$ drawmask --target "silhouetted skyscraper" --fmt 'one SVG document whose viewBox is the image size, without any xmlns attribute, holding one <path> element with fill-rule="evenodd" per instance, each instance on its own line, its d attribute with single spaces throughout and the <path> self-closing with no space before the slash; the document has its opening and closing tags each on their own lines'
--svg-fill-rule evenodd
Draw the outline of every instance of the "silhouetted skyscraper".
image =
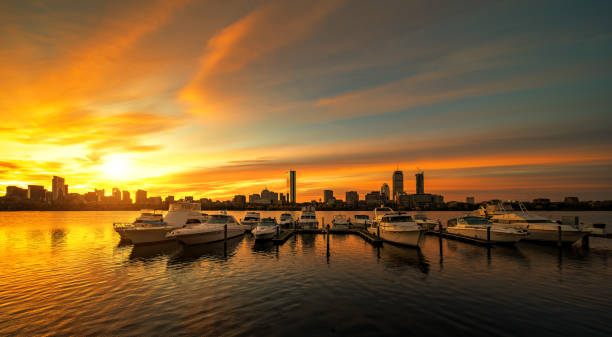
<svg viewBox="0 0 612 337">
<path fill-rule="evenodd" d="M 145 204 L 147 201 L 147 192 L 143 190 L 137 190 L 135 194 L 135 203 L 138 204 Z"/>
<path fill-rule="evenodd" d="M 127 203 L 131 204 L 132 202 L 129 191 L 124 190 L 123 192 L 122 190 L 122 201 L 123 203 Z"/>
<path fill-rule="evenodd" d="M 65 179 L 57 176 L 53 176 L 52 181 L 52 197 L 53 201 L 62 200 L 64 199 L 66 190 L 65 185 Z"/>
<path fill-rule="evenodd" d="M 420 173 L 415 174 L 416 180 L 416 194 L 424 194 L 424 172 L 420 172 Z"/>
<path fill-rule="evenodd" d="M 324 203 L 328 203 L 332 198 L 334 198 L 332 190 L 324 190 L 323 192 L 324 196 L 323 201 Z"/>
<path fill-rule="evenodd" d="M 403 172 L 398 170 L 393 173 L 392 179 L 393 199 L 393 200 L 397 201 L 400 194 L 404 193 L 403 182 Z"/>
<path fill-rule="evenodd" d="M 390 189 L 387 183 L 383 183 L 382 187 L 381 185 L 381 190 L 380 190 L 383 200 L 390 200 L 390 196 L 391 194 Z"/>
<path fill-rule="evenodd" d="M 296 203 L 296 171 L 290 170 L 288 174 L 287 184 L 288 190 L 288 202 L 291 203 Z"/>
<path fill-rule="evenodd" d="M 29 200 L 38 201 L 44 201 L 45 199 L 45 191 L 44 186 L 32 185 L 28 185 L 28 190 L 27 194 Z"/>
<path fill-rule="evenodd" d="M 112 195 L 113 201 L 117 202 L 121 201 L 121 191 L 117 188 L 116 187 L 112 189 Z"/>
</svg>

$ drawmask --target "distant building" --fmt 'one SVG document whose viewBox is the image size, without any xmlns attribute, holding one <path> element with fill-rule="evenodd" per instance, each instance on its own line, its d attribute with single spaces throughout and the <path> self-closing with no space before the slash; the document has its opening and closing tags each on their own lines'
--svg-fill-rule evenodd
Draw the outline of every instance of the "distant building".
<svg viewBox="0 0 612 337">
<path fill-rule="evenodd" d="M 84 199 L 86 202 L 93 203 L 97 202 L 98 199 L 97 194 L 96 192 L 88 192 L 84 194 Z"/>
<path fill-rule="evenodd" d="M 122 201 L 121 200 L 121 192 L 118 187 L 117 189 L 116 187 L 112 189 L 112 195 L 113 201 L 118 202 Z"/>
<path fill-rule="evenodd" d="M 416 180 L 416 194 L 423 194 L 425 193 L 424 186 L 424 172 L 420 172 L 420 173 L 415 174 Z"/>
<path fill-rule="evenodd" d="M 575 205 L 579 204 L 579 198 L 577 197 L 565 197 L 564 199 L 564 203 L 567 204 L 571 205 Z"/>
<path fill-rule="evenodd" d="M 387 183 L 383 183 L 383 184 L 381 187 L 381 195 L 383 199 L 383 200 L 387 201 L 390 200 L 390 196 L 391 194 L 389 186 Z"/>
<path fill-rule="evenodd" d="M 122 199 L 121 199 L 123 203 L 127 204 L 131 204 L 132 202 L 129 191 L 124 190 L 123 192 L 122 190 Z"/>
<path fill-rule="evenodd" d="M 382 197 L 380 191 L 373 191 L 365 195 L 365 200 L 368 205 L 380 205 L 382 201 Z"/>
<path fill-rule="evenodd" d="M 68 185 L 65 184 L 64 187 L 64 197 L 67 197 L 69 194 L 68 189 Z"/>
<path fill-rule="evenodd" d="M 260 199 L 260 195 L 255 193 L 256 194 L 253 194 L 249 195 L 249 202 L 250 204 L 254 204 L 259 202 L 261 198 Z"/>
<path fill-rule="evenodd" d="M 287 184 L 288 190 L 288 197 L 287 195 L 288 202 L 293 204 L 297 202 L 296 199 L 296 171 L 290 170 L 288 174 Z"/>
<path fill-rule="evenodd" d="M 52 200 L 54 201 L 63 200 L 65 196 L 66 189 L 64 185 L 65 185 L 65 181 L 63 177 L 53 176 L 52 181 Z"/>
<path fill-rule="evenodd" d="M 192 196 L 185 196 L 184 200 L 187 202 L 192 202 L 194 201 L 194 197 Z"/>
<path fill-rule="evenodd" d="M 165 203 L 169 205 L 170 204 L 174 203 L 175 199 L 175 197 L 173 196 L 166 196 L 166 198 L 164 200 Z"/>
<path fill-rule="evenodd" d="M 281 193 L 280 192 L 279 199 L 281 204 L 285 204 L 287 202 L 285 194 Z"/>
<path fill-rule="evenodd" d="M 105 190 L 103 189 L 99 190 L 95 189 L 96 199 L 97 202 L 104 202 L 105 200 Z"/>
<path fill-rule="evenodd" d="M 141 205 L 146 203 L 147 199 L 147 192 L 143 190 L 137 190 L 135 194 L 135 204 L 139 204 Z"/>
<path fill-rule="evenodd" d="M 403 206 L 410 207 L 416 209 L 422 209 L 441 206 L 444 202 L 444 198 L 440 195 L 423 193 L 424 194 L 407 194 L 404 198 L 404 203 L 402 203 Z"/>
<path fill-rule="evenodd" d="M 546 198 L 538 198 L 533 200 L 533 204 L 545 205 L 550 204 L 550 199 Z"/>
<path fill-rule="evenodd" d="M 34 185 L 28 185 L 27 193 L 27 197 L 29 200 L 36 201 L 40 202 L 45 201 L 45 191 L 44 186 Z"/>
<path fill-rule="evenodd" d="M 27 199 L 28 194 L 28 190 L 26 189 L 20 188 L 16 186 L 7 186 L 6 189 L 6 198 L 18 200 L 23 200 Z"/>
<path fill-rule="evenodd" d="M 334 198 L 333 191 L 331 190 L 324 190 L 323 193 L 323 202 L 325 203 L 329 203 L 330 200 Z"/>
<path fill-rule="evenodd" d="M 260 200 L 256 202 L 258 203 L 263 204 L 278 204 L 278 193 L 271 191 L 269 191 L 266 187 L 261 193 Z"/>
<path fill-rule="evenodd" d="M 233 198 L 232 203 L 237 206 L 242 206 L 246 204 L 246 196 L 242 195 L 235 195 Z"/>
<path fill-rule="evenodd" d="M 466 197 L 466 203 L 469 204 L 473 204 L 471 205 L 475 204 L 475 198 L 473 197 Z"/>
<path fill-rule="evenodd" d="M 345 200 L 347 204 L 353 206 L 357 206 L 359 201 L 359 196 L 358 192 L 354 191 L 347 191 L 345 194 Z"/>
<path fill-rule="evenodd" d="M 398 200 L 398 196 L 404 192 L 403 181 L 403 172 L 398 170 L 393 173 L 392 178 L 392 184 L 393 200 L 397 201 Z"/>
<path fill-rule="evenodd" d="M 147 203 L 150 205 L 158 207 L 161 206 L 162 202 L 162 200 L 161 196 L 157 196 L 155 197 L 151 197 L 147 199 Z"/>
</svg>

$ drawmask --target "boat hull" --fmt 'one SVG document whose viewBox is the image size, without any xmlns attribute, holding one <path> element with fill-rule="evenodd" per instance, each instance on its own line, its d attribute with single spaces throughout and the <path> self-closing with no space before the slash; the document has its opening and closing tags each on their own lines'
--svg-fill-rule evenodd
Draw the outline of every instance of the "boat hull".
<svg viewBox="0 0 612 337">
<path fill-rule="evenodd" d="M 174 239 L 186 245 L 194 245 L 210 243 L 224 240 L 224 230 L 215 230 L 213 231 L 209 231 L 197 233 L 193 233 L 173 236 Z M 227 228 L 227 239 L 237 237 L 244 234 L 243 230 L 239 228 Z"/>
<path fill-rule="evenodd" d="M 422 239 L 423 235 L 423 230 L 392 231 L 386 230 L 384 228 L 380 228 L 380 237 L 385 241 L 397 244 L 417 247 Z M 377 235 L 378 233 L 377 228 L 372 227 L 368 229 L 372 234 Z"/>
<path fill-rule="evenodd" d="M 332 230 L 342 230 L 342 231 L 350 229 L 348 224 L 332 224 Z"/>
<path fill-rule="evenodd" d="M 552 230 L 536 229 L 528 228 L 528 235 L 526 240 L 530 241 L 547 242 L 558 242 L 559 234 L 557 229 Z M 588 233 L 580 231 L 561 231 L 561 241 L 566 244 L 573 243 L 581 239 L 581 238 Z"/>
<path fill-rule="evenodd" d="M 317 222 L 300 222 L 299 225 L 300 225 L 302 229 L 318 229 L 319 225 L 319 223 Z"/>
<path fill-rule="evenodd" d="M 266 232 L 264 233 L 256 233 L 254 234 L 255 238 L 255 240 L 270 240 L 274 238 L 275 234 L 275 232 Z"/>
<path fill-rule="evenodd" d="M 523 239 L 527 238 L 527 233 L 521 233 L 501 232 L 491 228 L 490 235 L 490 241 L 497 243 L 515 243 Z M 460 228 L 448 227 L 446 232 L 456 235 L 468 238 L 471 238 L 483 240 L 487 240 L 487 232 L 486 228 Z"/>
<path fill-rule="evenodd" d="M 134 244 L 141 244 L 161 242 L 170 240 L 166 236 L 167 233 L 174 229 L 173 227 L 157 227 L 155 228 L 126 228 L 117 230 L 122 239 L 131 241 Z"/>
</svg>

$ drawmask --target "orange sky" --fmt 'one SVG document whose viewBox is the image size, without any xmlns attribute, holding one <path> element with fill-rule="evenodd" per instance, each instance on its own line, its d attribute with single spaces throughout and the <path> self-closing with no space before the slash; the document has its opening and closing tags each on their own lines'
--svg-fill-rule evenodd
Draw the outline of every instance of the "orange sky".
<svg viewBox="0 0 612 337">
<path fill-rule="evenodd" d="M 391 172 L 399 166 L 405 173 L 407 192 L 414 192 L 414 172 L 425 169 L 426 191 L 445 195 L 447 200 L 510 198 L 561 197 L 572 194 L 588 199 L 612 199 L 612 124 L 610 110 L 612 38 L 603 10 L 562 3 L 553 14 L 543 5 L 518 2 L 511 8 L 504 4 L 462 4 L 451 2 L 436 6 L 416 2 L 362 3 L 347 1 L 279 1 L 219 2 L 187 0 L 83 3 L 12 2 L 0 4 L 0 142 L 0 186 L 42 184 L 50 188 L 51 175 L 64 176 L 72 191 L 82 193 L 96 188 L 147 189 L 153 195 L 188 195 L 224 199 L 268 189 L 285 192 L 287 170 L 298 170 L 298 202 L 321 198 L 323 189 L 333 189 L 342 200 L 346 190 L 356 190 L 363 194 L 391 181 Z"/>
</svg>

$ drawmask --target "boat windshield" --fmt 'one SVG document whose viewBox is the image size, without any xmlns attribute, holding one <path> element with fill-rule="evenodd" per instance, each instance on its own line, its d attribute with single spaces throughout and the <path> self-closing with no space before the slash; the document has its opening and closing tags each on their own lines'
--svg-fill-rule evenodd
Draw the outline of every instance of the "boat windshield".
<svg viewBox="0 0 612 337">
<path fill-rule="evenodd" d="M 488 220 L 484 218 L 474 217 L 466 217 L 462 219 L 468 224 L 471 225 L 488 225 L 489 223 L 489 221 Z"/>
<path fill-rule="evenodd" d="M 181 202 L 179 203 L 174 203 L 170 205 L 169 210 L 170 211 L 198 211 L 198 213 L 201 209 L 201 204 L 199 203 L 191 203 Z"/>
<path fill-rule="evenodd" d="M 355 215 L 355 219 L 365 219 L 365 220 L 369 219 L 369 216 L 367 215 Z"/>
<path fill-rule="evenodd" d="M 303 215 L 302 214 L 301 219 L 314 219 L 317 218 L 313 215 Z"/>
<path fill-rule="evenodd" d="M 274 226 L 275 224 L 275 223 L 274 219 L 262 219 L 260 223 L 258 224 L 261 226 Z"/>
<path fill-rule="evenodd" d="M 215 224 L 223 224 L 229 222 L 230 222 L 231 218 L 229 216 L 225 215 L 219 215 L 210 215 L 208 219 L 208 223 Z"/>
<path fill-rule="evenodd" d="M 291 219 L 291 215 L 289 214 L 281 214 L 281 220 L 284 220 Z"/>
<path fill-rule="evenodd" d="M 244 220 L 247 221 L 258 221 L 259 219 L 259 217 L 251 216 L 245 216 Z"/>
<path fill-rule="evenodd" d="M 414 217 L 414 219 L 419 220 L 427 220 L 427 216 L 423 214 L 416 214 L 412 217 Z"/>
<path fill-rule="evenodd" d="M 393 223 L 408 222 L 412 222 L 413 220 L 414 219 L 410 216 L 406 215 L 401 215 L 399 216 L 386 216 L 382 218 L 382 222 Z"/>
</svg>

